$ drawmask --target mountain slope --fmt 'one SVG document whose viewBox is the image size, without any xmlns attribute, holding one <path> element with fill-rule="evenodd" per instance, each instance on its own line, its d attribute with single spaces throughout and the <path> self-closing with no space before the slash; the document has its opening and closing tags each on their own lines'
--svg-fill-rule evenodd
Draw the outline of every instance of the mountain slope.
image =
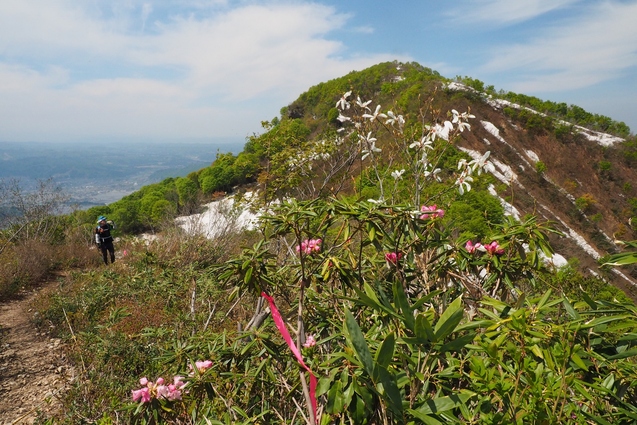
<svg viewBox="0 0 637 425">
<path fill-rule="evenodd" d="M 334 107 L 341 94 L 349 90 L 362 99 L 374 99 L 372 106 L 382 104 L 382 111 L 392 110 L 404 114 L 408 121 L 419 109 L 428 108 L 431 122 L 441 122 L 446 119 L 445 112 L 454 109 L 460 111 L 469 110 L 475 115 L 470 132 L 466 130 L 456 142 L 457 146 L 475 158 L 489 151 L 499 183 L 492 188 L 505 204 L 510 202 L 519 215 L 533 214 L 552 222 L 565 235 L 552 241 L 558 253 L 568 259 L 576 258 L 580 268 L 586 274 L 600 275 L 597 259 L 620 250 L 614 239 L 631 240 L 637 238 L 631 218 L 637 215 L 637 188 L 632 186 L 637 179 L 634 136 L 626 139 L 568 123 L 558 116 L 553 117 L 474 89 L 464 84 L 447 80 L 435 72 L 415 64 L 384 63 L 311 88 L 282 111 L 284 118 L 300 119 L 311 129 L 314 137 L 321 138 L 330 126 L 338 127 Z M 625 269 L 605 276 L 635 298 L 637 272 Z M 625 128 L 621 124 L 608 127 Z"/>
</svg>

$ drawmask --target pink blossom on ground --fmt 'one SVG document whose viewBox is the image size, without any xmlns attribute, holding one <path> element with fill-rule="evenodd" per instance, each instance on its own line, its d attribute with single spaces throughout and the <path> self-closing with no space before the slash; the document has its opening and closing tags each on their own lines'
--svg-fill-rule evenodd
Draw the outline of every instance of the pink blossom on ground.
<svg viewBox="0 0 637 425">
<path fill-rule="evenodd" d="M 132 390 L 132 397 L 133 401 L 144 403 L 150 402 L 154 398 L 158 399 L 163 398 L 170 401 L 180 400 L 182 396 L 182 389 L 186 384 L 181 376 L 175 376 L 172 383 L 168 385 L 164 385 L 165 381 L 163 378 L 159 377 L 155 383 L 144 377 L 140 379 L 141 389 Z"/>
<path fill-rule="evenodd" d="M 402 253 L 398 252 L 399 253 L 393 252 L 389 252 L 385 254 L 385 260 L 390 263 L 395 265 L 402 257 Z"/>
<path fill-rule="evenodd" d="M 307 254 L 311 254 L 315 252 L 319 252 L 321 248 L 322 239 L 308 239 L 300 243 L 300 245 L 296 247 L 296 251 L 302 253 Z"/>
<path fill-rule="evenodd" d="M 420 219 L 427 219 L 431 218 L 431 219 L 444 217 L 445 212 L 444 210 L 439 208 L 435 204 L 431 206 L 424 206 L 426 205 L 421 206 L 421 212 L 423 213 L 420 217 Z"/>
<path fill-rule="evenodd" d="M 483 246 L 480 242 L 476 242 L 475 244 L 470 240 L 466 242 L 465 249 L 471 254 L 473 254 L 476 250 L 480 250 Z"/>
<path fill-rule="evenodd" d="M 138 390 L 132 390 L 132 397 L 133 401 L 145 403 L 150 402 L 151 398 L 149 388 L 145 387 Z"/>
<path fill-rule="evenodd" d="M 306 338 L 305 344 L 304 342 L 303 347 L 308 348 L 312 347 L 316 345 L 316 341 L 313 335 L 309 334 Z"/>
<path fill-rule="evenodd" d="M 489 254 L 490 255 L 500 255 L 504 254 L 504 251 L 496 241 L 492 241 L 490 244 L 484 245 L 484 247 Z"/>
</svg>

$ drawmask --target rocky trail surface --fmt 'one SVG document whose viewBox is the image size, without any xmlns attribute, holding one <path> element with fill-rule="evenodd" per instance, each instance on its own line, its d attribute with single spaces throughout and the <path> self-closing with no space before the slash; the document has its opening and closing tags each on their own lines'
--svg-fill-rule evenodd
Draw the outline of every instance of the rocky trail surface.
<svg viewBox="0 0 637 425">
<path fill-rule="evenodd" d="M 35 326 L 33 320 L 35 313 L 33 303 L 46 289 L 46 285 L 40 288 L 21 293 L 13 299 L 0 301 L 0 425 L 34 424 L 39 417 L 47 417 L 61 410 L 61 398 L 73 378 L 73 370 L 66 358 L 61 340 L 53 338 Z"/>
</svg>

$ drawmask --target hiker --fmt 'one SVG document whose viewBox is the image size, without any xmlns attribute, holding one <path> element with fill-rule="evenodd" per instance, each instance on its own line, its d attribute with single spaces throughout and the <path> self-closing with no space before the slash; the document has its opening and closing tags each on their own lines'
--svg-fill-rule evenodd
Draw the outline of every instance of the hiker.
<svg viewBox="0 0 637 425">
<path fill-rule="evenodd" d="M 111 232 L 115 227 L 113 222 L 109 220 L 104 216 L 99 216 L 97 220 L 98 225 L 95 229 L 95 239 L 102 253 L 103 259 L 105 264 L 108 264 L 108 257 L 107 252 L 110 253 L 111 264 L 115 261 L 115 252 Z"/>
</svg>

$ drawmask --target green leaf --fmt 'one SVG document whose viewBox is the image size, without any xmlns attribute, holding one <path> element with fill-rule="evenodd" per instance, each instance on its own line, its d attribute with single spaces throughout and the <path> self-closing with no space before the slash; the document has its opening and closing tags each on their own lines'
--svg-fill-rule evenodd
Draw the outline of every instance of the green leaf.
<svg viewBox="0 0 637 425">
<path fill-rule="evenodd" d="M 549 289 L 543 294 L 542 298 L 538 301 L 537 306 L 537 308 L 538 310 L 542 308 L 546 303 L 550 296 L 552 291 Z"/>
<path fill-rule="evenodd" d="M 353 346 L 358 358 L 361 362 L 365 370 L 370 377 L 373 376 L 374 369 L 373 360 L 367 344 L 359 326 L 349 309 L 345 309 L 345 323 L 347 334 L 349 335 L 350 341 Z"/>
<path fill-rule="evenodd" d="M 343 400 L 342 385 L 341 381 L 335 381 L 328 393 L 328 398 L 326 408 L 327 413 L 334 414 L 340 413 L 343 409 L 344 405 Z"/>
<path fill-rule="evenodd" d="M 608 360 L 616 360 L 630 357 L 637 356 L 637 347 L 633 349 L 624 351 L 615 355 L 610 356 L 606 357 Z"/>
<path fill-rule="evenodd" d="M 384 368 L 377 365 L 374 370 L 373 376 L 376 387 L 379 392 L 389 403 L 389 407 L 396 415 L 401 416 L 402 414 L 402 398 L 394 377 Z"/>
<path fill-rule="evenodd" d="M 608 258 L 608 261 L 602 264 L 601 267 L 611 267 L 627 265 L 637 263 L 637 253 L 633 252 L 623 253 L 612 255 Z"/>
<path fill-rule="evenodd" d="M 577 353 L 572 353 L 571 355 L 571 359 L 575 365 L 577 365 L 580 369 L 584 370 L 588 370 L 588 367 L 583 361 Z"/>
<path fill-rule="evenodd" d="M 458 352 L 468 344 L 474 340 L 475 334 L 473 333 L 469 333 L 453 340 L 443 345 L 440 349 L 440 353 L 449 352 Z"/>
<path fill-rule="evenodd" d="M 470 391 L 462 390 L 456 394 L 427 400 L 420 406 L 416 409 L 408 411 L 411 413 L 417 412 L 424 415 L 435 414 L 439 414 L 453 409 L 461 404 L 465 404 L 470 399 L 476 395 L 476 394 Z"/>
<path fill-rule="evenodd" d="M 460 296 L 453 301 L 443 313 L 434 328 L 434 341 L 439 341 L 451 334 L 462 319 L 463 316 L 462 301 Z"/>
<path fill-rule="evenodd" d="M 580 318 L 580 316 L 575 310 L 569 301 L 565 298 L 563 300 L 563 304 L 565 308 L 565 309 L 571 317 L 575 320 L 581 319 Z"/>
<path fill-rule="evenodd" d="M 582 289 L 581 293 L 582 297 L 586 303 L 590 306 L 591 309 L 595 310 L 598 308 L 598 304 L 584 291 Z"/>
<path fill-rule="evenodd" d="M 326 377 L 324 376 L 319 379 L 316 390 L 316 395 L 319 396 L 324 394 L 330 389 L 333 378 L 334 377 Z"/>
<path fill-rule="evenodd" d="M 253 268 L 251 267 L 249 268 L 248 268 L 244 277 L 244 282 L 245 284 L 249 284 L 251 280 L 253 272 Z"/>
<path fill-rule="evenodd" d="M 428 342 L 433 341 L 434 337 L 434 333 L 432 327 L 427 318 L 425 314 L 421 313 L 416 317 L 415 330 L 415 334 L 417 338 L 423 340 L 424 342 Z"/>
<path fill-rule="evenodd" d="M 390 364 L 393 358 L 394 351 L 395 347 L 395 336 L 393 332 L 386 337 L 381 346 L 378 350 L 376 354 L 376 360 L 377 364 L 386 369 Z"/>
<path fill-rule="evenodd" d="M 443 422 L 441 422 L 435 418 L 426 414 L 420 412 L 416 410 L 410 409 L 408 409 L 408 412 L 417 419 L 421 421 L 426 425 L 443 425 Z"/>
<path fill-rule="evenodd" d="M 413 311 L 410 306 L 402 285 L 402 282 L 396 281 L 393 285 L 394 301 L 400 308 L 402 314 L 402 318 L 404 322 L 408 329 L 414 332 L 415 323 L 414 320 Z"/>
</svg>

